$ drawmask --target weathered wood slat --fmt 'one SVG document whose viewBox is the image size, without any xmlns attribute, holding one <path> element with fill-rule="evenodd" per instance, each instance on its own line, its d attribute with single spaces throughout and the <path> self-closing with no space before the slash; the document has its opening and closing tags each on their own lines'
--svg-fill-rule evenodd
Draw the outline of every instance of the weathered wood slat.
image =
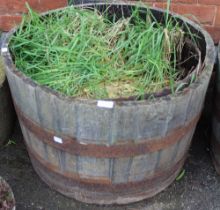
<svg viewBox="0 0 220 210">
<path fill-rule="evenodd" d="M 134 182 L 142 180 L 146 178 L 152 177 L 154 175 L 156 168 L 154 167 L 156 167 L 158 152 L 154 152 L 154 153 L 133 157 L 132 163 L 131 166 L 129 173 L 129 179 L 127 179 L 131 182 Z"/>
<path fill-rule="evenodd" d="M 214 110 L 212 121 L 212 140 L 211 145 L 213 162 L 216 170 L 219 175 L 220 173 L 220 133 L 220 42 L 218 47 L 217 64 L 216 83 L 215 87 L 216 87 L 215 93 Z"/>
<path fill-rule="evenodd" d="M 212 130 L 214 137 L 215 135 L 216 141 L 220 142 L 220 123 L 219 119 L 215 116 L 213 116 L 212 123 Z"/>
<path fill-rule="evenodd" d="M 10 92 L 7 81 L 6 81 L 1 85 L 0 83 L 0 145 L 1 145 L 6 141 L 7 141 L 11 134 L 13 130 L 15 121 L 15 114 L 13 106 L 11 97 Z"/>
<path fill-rule="evenodd" d="M 124 183 L 128 182 L 129 176 L 129 174 L 133 158 L 131 157 L 127 157 L 129 158 L 115 158 L 113 161 L 112 182 L 117 184 L 118 183 Z"/>
<path fill-rule="evenodd" d="M 110 164 L 109 159 L 105 158 L 99 158 L 83 157 L 79 157 L 78 160 L 78 172 L 82 178 L 98 179 L 110 180 L 109 175 Z"/>
<path fill-rule="evenodd" d="M 7 80 L 6 80 L 5 76 L 5 72 L 3 63 L 3 59 L 1 56 L 1 51 L 0 54 L 0 146 L 6 141 L 7 141 L 10 136 L 12 132 L 14 127 L 15 117 L 15 113 L 12 102 L 10 91 Z M 4 36 L 4 33 L 2 36 L 0 33 L 0 52 L 1 50 L 2 44 Z"/>
</svg>

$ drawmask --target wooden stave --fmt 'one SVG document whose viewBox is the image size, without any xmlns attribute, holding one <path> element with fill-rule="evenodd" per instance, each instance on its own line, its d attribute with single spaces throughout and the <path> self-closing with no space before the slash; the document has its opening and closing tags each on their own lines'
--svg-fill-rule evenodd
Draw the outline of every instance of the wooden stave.
<svg viewBox="0 0 220 210">
<path fill-rule="evenodd" d="M 6 80 L 0 87 L 0 145 L 1 145 L 6 141 L 7 141 L 11 134 L 13 130 L 15 121 L 15 113 L 11 97 L 10 92 L 8 85 Z"/>
<path fill-rule="evenodd" d="M 217 173 L 220 174 L 220 44 L 219 42 L 217 53 L 217 66 L 215 90 L 214 105 L 214 110 L 212 118 L 212 129 L 211 148 L 211 154 L 213 163 Z"/>
<path fill-rule="evenodd" d="M 0 146 L 7 141 L 11 134 L 13 130 L 15 121 L 15 111 L 14 109 L 10 91 L 8 83 L 9 82 L 5 79 L 1 85 L 0 83 Z M 0 35 L 0 50 L 4 37 L 4 33 Z M 2 62 L 1 52 L 0 55 L 0 62 Z M 0 68 L 4 68 L 4 66 L 0 65 Z M 0 69 L 3 70 L 4 72 L 4 69 Z"/>
</svg>

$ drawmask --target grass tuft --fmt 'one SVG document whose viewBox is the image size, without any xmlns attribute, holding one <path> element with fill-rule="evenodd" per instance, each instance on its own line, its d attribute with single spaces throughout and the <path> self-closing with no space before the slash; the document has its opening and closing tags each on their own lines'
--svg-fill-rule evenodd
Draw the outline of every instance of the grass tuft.
<svg viewBox="0 0 220 210">
<path fill-rule="evenodd" d="M 167 16 L 165 26 L 154 21 L 150 12 L 146 19 L 141 18 L 138 8 L 134 10 L 129 18 L 123 17 L 118 20 L 115 16 L 108 18 L 107 13 L 101 14 L 96 10 L 83 9 L 71 7 L 63 10 L 51 13 L 45 17 L 42 17 L 29 8 L 29 14 L 23 18 L 22 24 L 17 31 L 12 37 L 10 43 L 10 50 L 14 58 L 15 64 L 17 68 L 25 73 L 29 77 L 38 83 L 49 87 L 68 96 L 72 96 L 82 98 L 96 98 L 94 99 L 109 98 L 128 97 L 133 95 L 141 97 L 147 93 L 157 92 L 168 86 L 173 90 L 175 82 L 181 77 L 181 72 L 176 68 L 180 62 L 181 52 L 184 45 L 184 40 L 185 34 L 177 22 L 170 20 Z"/>
</svg>

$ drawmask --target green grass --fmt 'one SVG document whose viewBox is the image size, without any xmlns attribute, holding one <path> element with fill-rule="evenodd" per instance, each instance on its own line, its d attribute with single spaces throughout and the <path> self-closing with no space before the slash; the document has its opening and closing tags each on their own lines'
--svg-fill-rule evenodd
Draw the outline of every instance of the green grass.
<svg viewBox="0 0 220 210">
<path fill-rule="evenodd" d="M 150 14 L 145 21 L 139 17 L 139 13 L 137 9 L 132 12 L 132 16 L 128 18 L 123 17 L 116 21 L 114 17 L 110 20 L 106 14 L 102 15 L 97 11 L 91 11 L 87 9 L 79 9 L 71 7 L 55 13 L 52 13 L 45 18 L 41 17 L 30 9 L 28 15 L 24 17 L 21 25 L 17 31 L 12 37 L 10 43 L 10 50 L 14 58 L 16 67 L 38 83 L 49 87 L 68 96 L 72 96 L 82 98 L 93 98 L 97 99 L 106 98 L 110 98 L 127 97 L 135 95 L 141 97 L 145 94 L 158 91 L 168 86 L 173 90 L 175 81 L 177 81 L 181 75 L 176 68 L 184 42 L 184 38 L 185 34 L 177 23 L 167 18 L 165 27 L 154 21 Z"/>
</svg>

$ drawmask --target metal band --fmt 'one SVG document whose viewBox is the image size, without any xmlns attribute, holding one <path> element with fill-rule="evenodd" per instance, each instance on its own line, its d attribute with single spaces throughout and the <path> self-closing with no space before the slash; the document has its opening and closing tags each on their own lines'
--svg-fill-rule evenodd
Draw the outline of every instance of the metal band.
<svg viewBox="0 0 220 210">
<path fill-rule="evenodd" d="M 185 161 L 186 157 L 186 155 L 183 156 L 178 162 L 173 165 L 162 170 L 161 169 L 157 169 L 152 176 L 146 179 L 140 181 L 134 182 L 130 182 L 117 184 L 113 184 L 109 178 L 108 182 L 104 180 L 104 181 L 99 179 L 99 180 L 92 178 L 86 178 L 82 177 L 78 174 L 71 173 L 67 173 L 59 170 L 59 168 L 50 163 L 46 161 L 42 158 L 35 152 L 29 147 L 27 146 L 29 154 L 31 158 L 34 167 L 36 171 L 41 171 L 41 173 L 45 173 L 40 175 L 40 177 L 44 177 L 49 174 L 53 174 L 54 176 L 53 178 L 58 182 L 62 180 L 64 181 L 68 179 L 73 186 L 77 186 L 81 188 L 88 188 L 90 191 L 93 187 L 96 191 L 105 191 L 113 193 L 116 192 L 124 192 L 128 190 L 128 189 L 132 190 L 137 190 L 138 187 L 146 187 L 147 184 L 147 188 L 154 187 L 159 181 L 163 182 L 162 181 L 167 179 L 171 176 L 180 168 L 181 168 Z"/>
<path fill-rule="evenodd" d="M 110 158 L 129 157 L 141 155 L 161 150 L 167 148 L 181 140 L 183 137 L 195 127 L 200 117 L 200 114 L 196 115 L 193 119 L 186 123 L 185 122 L 185 126 L 175 129 L 169 133 L 164 137 L 159 138 L 142 140 L 141 142 L 128 141 L 127 143 L 112 145 L 83 144 L 80 143 L 80 141 L 72 137 L 62 135 L 58 135 L 63 140 L 63 144 L 59 144 L 53 141 L 54 136 L 58 136 L 57 135 L 54 131 L 43 128 L 35 122 L 34 122 L 22 113 L 20 109 L 15 104 L 16 111 L 19 117 L 21 123 L 32 133 L 40 140 L 46 144 L 74 155 L 93 157 L 102 158 Z"/>
</svg>

